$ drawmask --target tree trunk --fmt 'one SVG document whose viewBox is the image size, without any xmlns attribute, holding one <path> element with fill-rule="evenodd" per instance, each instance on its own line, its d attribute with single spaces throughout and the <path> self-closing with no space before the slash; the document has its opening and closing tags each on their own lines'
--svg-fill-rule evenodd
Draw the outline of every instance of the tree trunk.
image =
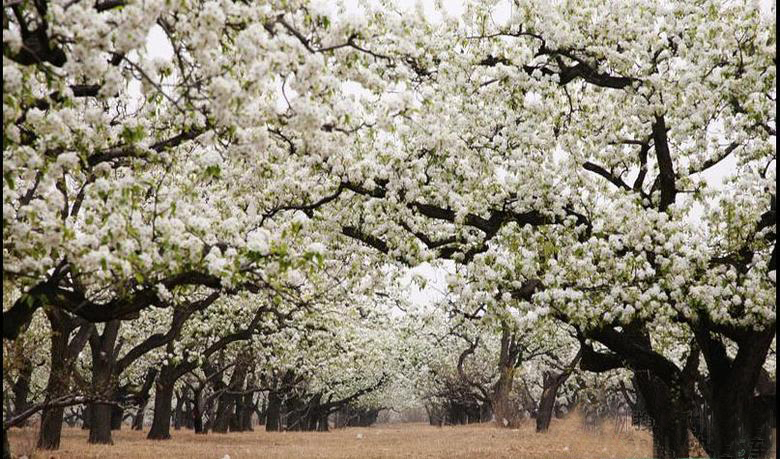
<svg viewBox="0 0 780 459">
<path fill-rule="evenodd" d="M 113 373 L 114 362 L 116 357 L 115 350 L 120 324 L 119 319 L 105 323 L 103 331 L 100 335 L 95 328 L 89 336 L 89 341 L 92 359 L 92 390 L 95 395 L 107 400 L 111 400 L 115 391 Z M 113 444 L 111 435 L 112 421 L 112 406 L 105 404 L 91 404 L 90 409 L 90 429 L 88 442 L 94 444 Z"/>
<path fill-rule="evenodd" d="M 33 369 L 32 361 L 25 356 L 21 356 L 22 362 L 22 367 L 19 372 L 19 375 L 14 383 L 12 388 L 13 398 L 13 413 L 16 414 L 21 413 L 29 407 L 30 379 L 32 375 Z M 22 426 L 28 424 L 29 420 L 23 423 Z"/>
<path fill-rule="evenodd" d="M 753 393 L 731 385 L 726 384 L 714 388 L 711 404 L 713 423 L 713 429 L 707 443 L 706 448 L 712 457 L 730 457 L 742 459 L 753 459 L 766 458 L 771 448 L 771 407 L 764 404 Z"/>
<path fill-rule="evenodd" d="M 299 431 L 303 430 L 302 422 L 304 421 L 303 416 L 304 405 L 305 406 L 298 396 L 287 397 L 285 405 L 286 416 L 284 430 L 289 431 Z"/>
<path fill-rule="evenodd" d="M 507 427 L 513 424 L 517 413 L 510 401 L 510 394 L 512 390 L 515 369 L 520 359 L 520 353 L 515 336 L 508 324 L 502 322 L 502 329 L 501 346 L 498 364 L 499 374 L 499 379 L 494 387 L 491 402 L 496 419 L 499 425 Z"/>
<path fill-rule="evenodd" d="M 510 395 L 512 388 L 515 368 L 512 364 L 511 366 L 501 366 L 499 379 L 495 385 L 491 402 L 497 423 L 502 426 L 508 426 L 513 420 L 516 414 L 511 404 Z"/>
<path fill-rule="evenodd" d="M 132 430 L 142 431 L 143 430 L 145 415 L 146 406 L 148 402 L 148 398 L 142 400 L 135 415 L 134 416 L 132 424 Z"/>
<path fill-rule="evenodd" d="M 267 398 L 262 393 L 258 393 L 258 397 L 259 401 L 255 406 L 255 413 L 257 416 L 258 421 L 258 425 L 265 425 L 266 421 L 267 405 Z"/>
<path fill-rule="evenodd" d="M 661 459 L 689 458 L 689 449 L 688 422 L 690 418 L 690 411 L 679 392 L 676 388 L 669 388 L 663 381 L 646 371 L 635 372 L 635 383 L 638 396 L 642 398 L 642 403 L 648 414 L 652 419 L 653 447 L 653 457 Z"/>
<path fill-rule="evenodd" d="M 217 406 L 216 418 L 215 419 L 212 426 L 212 431 L 215 433 L 227 433 L 233 412 L 234 402 L 233 397 L 227 394 L 222 394 L 219 398 Z"/>
<path fill-rule="evenodd" d="M 139 406 L 133 421 L 132 429 L 140 431 L 143 430 L 145 416 L 145 412 L 150 396 L 151 389 L 157 376 L 158 370 L 154 368 L 148 370 L 145 376 L 144 383 L 140 391 L 137 396 Z"/>
<path fill-rule="evenodd" d="M 173 368 L 166 366 L 162 370 L 156 384 L 156 390 L 154 406 L 154 412 L 152 425 L 147 436 L 148 439 L 163 440 L 171 438 L 170 431 L 172 404 L 175 380 L 172 376 Z"/>
<path fill-rule="evenodd" d="M 239 405 L 240 407 L 238 416 L 242 431 L 253 431 L 252 421 L 253 407 L 254 407 L 253 400 L 253 393 L 244 394 Z"/>
<path fill-rule="evenodd" d="M 106 404 L 96 404 L 89 405 L 90 415 L 90 426 L 88 442 L 94 444 L 113 444 L 111 433 L 112 405 Z"/>
<path fill-rule="evenodd" d="M 750 329 L 738 340 L 738 349 L 734 358 L 730 357 L 721 341 L 713 336 L 702 323 L 694 329 L 697 341 L 700 346 L 709 370 L 709 376 L 700 387 L 708 402 L 712 412 L 711 434 L 703 438 L 699 434 L 699 439 L 710 457 L 727 458 L 766 458 L 771 450 L 771 428 L 775 397 L 773 388 L 768 395 L 763 387 L 768 377 L 762 368 L 771 345 L 775 338 L 776 328 L 775 324 L 762 331 Z"/>
<path fill-rule="evenodd" d="M 326 411 L 322 411 L 319 415 L 318 426 L 317 430 L 321 432 L 328 432 L 329 430 L 329 426 L 328 421 L 329 415 Z"/>
<path fill-rule="evenodd" d="M 193 421 L 193 415 L 192 411 L 193 409 L 192 404 L 192 400 L 188 398 L 185 398 L 184 405 L 184 409 L 182 415 L 182 426 L 190 430 L 194 428 Z"/>
<path fill-rule="evenodd" d="M 82 327 L 76 337 L 69 341 L 69 335 L 76 326 L 76 323 L 61 311 L 55 308 L 47 308 L 46 313 L 51 326 L 50 343 L 50 354 L 51 358 L 50 371 L 46 389 L 46 397 L 47 401 L 66 395 L 69 391 L 73 359 L 83 348 L 86 343 L 87 329 Z M 37 447 L 46 450 L 55 450 L 59 448 L 63 421 L 64 408 L 58 407 L 46 407 L 42 412 Z"/>
<path fill-rule="evenodd" d="M 544 432 L 548 431 L 553 413 L 555 401 L 560 384 L 557 384 L 554 376 L 548 374 L 544 376 L 543 387 L 543 391 L 539 405 L 536 421 L 536 432 Z"/>
<path fill-rule="evenodd" d="M 176 403 L 174 411 L 174 430 L 180 430 L 182 425 L 183 417 L 183 397 L 181 393 L 176 393 Z"/>
<path fill-rule="evenodd" d="M 536 427 L 536 432 L 546 432 L 549 428 L 552 416 L 554 411 L 557 394 L 559 389 L 571 375 L 582 356 L 583 352 L 582 346 L 572 361 L 561 372 L 557 373 L 548 372 L 544 375 L 543 382 L 543 391 L 537 412 Z"/>
<path fill-rule="evenodd" d="M 120 406 L 112 406 L 111 413 L 111 430 L 120 430 L 124 419 L 124 409 Z"/>
<path fill-rule="evenodd" d="M 81 416 L 81 429 L 84 430 L 89 430 L 90 426 L 90 410 L 89 405 L 86 405 L 81 408 L 80 414 Z"/>
<path fill-rule="evenodd" d="M 3 445 L 3 459 L 12 459 L 10 445 L 8 439 L 7 430 L 3 429 L 2 437 Z"/>
<path fill-rule="evenodd" d="M 265 422 L 266 431 L 281 431 L 281 400 L 276 392 L 270 391 L 268 398 L 268 404 L 266 414 L 266 424 Z"/>
<path fill-rule="evenodd" d="M 52 408 L 45 408 L 42 413 L 37 448 L 47 450 L 55 450 L 59 448 L 64 412 L 63 408 L 54 407 Z"/>
<path fill-rule="evenodd" d="M 193 400 L 192 415 L 193 419 L 192 421 L 194 430 L 196 434 L 200 434 L 205 433 L 203 423 L 203 411 L 204 403 L 202 397 L 202 387 L 198 387 L 195 389 L 193 389 Z"/>
</svg>

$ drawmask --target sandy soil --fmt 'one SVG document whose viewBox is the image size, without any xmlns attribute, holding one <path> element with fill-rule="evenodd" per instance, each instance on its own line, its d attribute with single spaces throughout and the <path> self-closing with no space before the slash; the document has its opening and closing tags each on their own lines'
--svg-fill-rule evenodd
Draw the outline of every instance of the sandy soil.
<svg viewBox="0 0 780 459">
<path fill-rule="evenodd" d="M 166 441 L 150 441 L 145 439 L 145 433 L 131 431 L 126 428 L 114 434 L 114 446 L 87 445 L 87 432 L 80 429 L 64 429 L 61 450 L 52 452 L 35 451 L 36 428 L 12 429 L 9 436 L 14 455 L 26 455 L 31 458 L 137 458 L 142 459 L 187 458 L 237 459 L 242 458 L 329 458 L 337 459 L 400 458 L 456 458 L 571 459 L 648 458 L 653 454 L 649 432 L 632 429 L 617 434 L 614 424 L 606 424 L 596 431 L 584 429 L 578 419 L 555 420 L 548 434 L 536 434 L 532 423 L 523 424 L 518 430 L 499 428 L 492 424 L 436 428 L 423 424 L 388 424 L 367 428 L 351 428 L 322 433 L 267 433 L 260 427 L 255 432 L 197 435 L 188 430 L 172 431 L 173 439 Z"/>
</svg>

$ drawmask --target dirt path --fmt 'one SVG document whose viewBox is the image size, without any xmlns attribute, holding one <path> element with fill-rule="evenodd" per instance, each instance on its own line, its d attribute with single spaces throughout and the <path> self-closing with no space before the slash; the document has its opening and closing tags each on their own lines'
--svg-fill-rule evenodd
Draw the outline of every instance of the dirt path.
<svg viewBox="0 0 780 459">
<path fill-rule="evenodd" d="M 584 431 L 575 420 L 555 422 L 549 434 L 536 434 L 531 422 L 515 430 L 497 428 L 490 424 L 439 428 L 421 424 L 380 425 L 372 428 L 352 428 L 323 433 L 267 433 L 262 430 L 244 433 L 197 435 L 188 430 L 174 431 L 172 441 L 153 441 L 145 440 L 145 434 L 124 429 L 114 433 L 115 444 L 111 446 L 93 446 L 86 443 L 87 432 L 79 429 L 65 429 L 61 451 L 42 454 L 34 450 L 35 428 L 13 429 L 9 435 L 14 454 L 27 454 L 31 458 L 116 458 L 120 457 L 146 459 L 185 458 L 237 459 L 244 458 L 331 458 L 335 459 L 412 458 L 456 458 L 571 459 L 648 458 L 652 455 L 650 435 L 644 431 L 630 430 L 626 433 L 616 434 L 610 425 L 603 426 L 600 432 Z"/>
</svg>

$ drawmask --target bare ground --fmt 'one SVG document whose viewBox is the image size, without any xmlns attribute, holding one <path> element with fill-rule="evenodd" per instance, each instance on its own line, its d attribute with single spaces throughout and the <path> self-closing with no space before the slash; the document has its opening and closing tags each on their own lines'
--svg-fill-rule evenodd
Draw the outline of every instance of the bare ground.
<svg viewBox="0 0 780 459">
<path fill-rule="evenodd" d="M 347 428 L 326 433 L 308 432 L 265 433 L 261 425 L 255 432 L 197 435 L 188 430 L 172 431 L 173 439 L 166 441 L 145 440 L 145 433 L 131 431 L 126 428 L 114 434 L 114 445 L 87 445 L 87 431 L 79 429 L 64 429 L 61 450 L 53 452 L 35 451 L 36 428 L 13 429 L 8 433 L 14 455 L 26 455 L 31 458 L 132 458 L 147 459 L 184 458 L 191 459 L 202 458 L 223 459 L 227 454 L 231 459 L 248 458 L 330 458 L 334 459 L 405 458 L 456 458 L 571 459 L 648 458 L 652 455 L 651 439 L 648 432 L 629 427 L 625 432 L 617 433 L 613 424 L 603 424 L 599 430 L 585 430 L 579 420 L 573 417 L 567 420 L 555 420 L 548 434 L 535 434 L 533 423 L 529 422 L 516 429 L 499 428 L 492 424 L 446 427 L 439 428 L 423 424 L 388 424 L 367 428 Z"/>
</svg>

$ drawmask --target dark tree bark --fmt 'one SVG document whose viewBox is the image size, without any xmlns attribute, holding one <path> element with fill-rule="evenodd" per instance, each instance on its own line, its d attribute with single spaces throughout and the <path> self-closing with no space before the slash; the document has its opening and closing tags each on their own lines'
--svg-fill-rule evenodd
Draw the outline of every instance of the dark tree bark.
<svg viewBox="0 0 780 459">
<path fill-rule="evenodd" d="M 503 323 L 502 332 L 501 347 L 498 364 L 499 368 L 499 378 L 494 386 L 491 400 L 491 404 L 498 423 L 502 426 L 509 426 L 513 423 L 517 413 L 510 401 L 510 394 L 512 389 L 515 371 L 519 358 L 519 349 L 515 337 L 510 331 L 507 325 Z"/>
<path fill-rule="evenodd" d="M 653 446 L 653 457 L 661 459 L 676 459 L 689 457 L 690 446 L 688 432 L 688 424 L 690 417 L 690 411 L 685 402 L 681 400 L 682 396 L 648 371 L 640 371 L 635 373 L 634 379 L 637 392 L 642 401 L 642 405 L 652 420 Z"/>
<path fill-rule="evenodd" d="M 89 341 L 92 358 L 92 388 L 93 394 L 107 400 L 113 399 L 116 381 L 114 377 L 113 370 L 116 357 L 116 344 L 121 323 L 118 319 L 105 323 L 103 332 L 99 335 L 95 329 L 90 336 Z M 113 444 L 111 435 L 113 406 L 106 404 L 90 404 L 90 427 L 88 443 L 97 444 Z"/>
<path fill-rule="evenodd" d="M 192 412 L 193 422 L 193 426 L 195 433 L 200 434 L 206 433 L 204 429 L 203 420 L 203 411 L 204 403 L 202 395 L 203 386 L 199 386 L 193 389 L 193 405 Z"/>
<path fill-rule="evenodd" d="M 113 444 L 111 433 L 112 405 L 95 403 L 90 405 L 90 425 L 88 442 L 96 444 Z"/>
<path fill-rule="evenodd" d="M 4 437 L 2 438 L 3 444 L 3 459 L 12 459 L 9 441 L 8 440 L 7 429 L 3 429 L 2 436 Z"/>
<path fill-rule="evenodd" d="M 306 411 L 306 418 L 303 422 L 302 430 L 313 431 L 318 431 L 318 425 L 322 416 L 322 408 L 321 406 L 322 394 L 315 394 L 309 402 Z"/>
<path fill-rule="evenodd" d="M 546 432 L 549 428 L 553 413 L 558 391 L 561 386 L 570 376 L 575 368 L 581 357 L 583 352 L 582 347 L 569 365 L 560 372 L 556 373 L 549 372 L 544 374 L 543 383 L 543 391 L 538 408 L 536 422 L 536 432 Z"/>
<path fill-rule="evenodd" d="M 30 380 L 33 370 L 33 365 L 31 360 L 26 356 L 21 356 L 22 361 L 18 376 L 12 387 L 13 401 L 13 414 L 17 414 L 22 412 L 30 406 L 29 399 L 28 401 L 30 390 Z"/>
<path fill-rule="evenodd" d="M 626 367 L 633 370 L 635 385 L 641 403 L 652 421 L 654 458 L 663 459 L 689 458 L 688 424 L 692 416 L 694 383 L 699 361 L 699 352 L 693 345 L 682 370 L 653 350 L 649 336 L 645 328 L 627 326 L 621 333 L 609 328 L 594 333 L 601 342 L 609 347 L 615 354 L 596 352 L 581 340 L 582 352 L 581 366 L 584 370 L 600 372 L 608 371 L 614 368 Z"/>
<path fill-rule="evenodd" d="M 771 447 L 771 431 L 775 398 L 773 389 L 771 394 L 761 387 L 767 383 L 760 384 L 763 375 L 766 380 L 762 367 L 775 334 L 775 324 L 760 332 L 753 331 L 733 336 L 739 347 L 736 355 L 732 360 L 728 355 L 722 342 L 710 334 L 707 327 L 703 325 L 695 330 L 696 336 L 709 370 L 709 377 L 700 386 L 711 409 L 712 419 L 711 431 L 706 436 L 698 435 L 700 441 L 710 457 L 759 458 L 767 458 Z M 694 434 L 701 433 L 694 430 Z"/>
<path fill-rule="evenodd" d="M 113 405 L 111 411 L 111 430 L 120 430 L 125 416 L 124 410 L 121 406 Z"/>
<path fill-rule="evenodd" d="M 173 424 L 174 430 L 180 430 L 182 426 L 183 416 L 184 416 L 183 407 L 184 400 L 182 394 L 183 393 L 176 393 L 176 403 L 174 411 L 173 420 L 174 418 Z"/>
<path fill-rule="evenodd" d="M 132 430 L 142 431 L 143 429 L 145 417 L 146 407 L 148 403 L 148 399 L 144 399 L 141 403 L 138 408 L 135 415 L 133 417 L 132 426 Z"/>
<path fill-rule="evenodd" d="M 234 413 L 235 400 L 233 396 L 223 393 L 218 397 L 216 413 L 216 416 L 212 425 L 212 432 L 217 433 L 227 433 L 231 419 Z M 221 390 L 227 390 L 227 387 Z"/>
<path fill-rule="evenodd" d="M 245 431 L 253 431 L 252 418 L 254 405 L 252 392 L 248 392 L 241 397 L 237 414 L 240 422 L 240 430 Z M 248 381 L 247 386 L 255 383 L 253 378 Z"/>
<path fill-rule="evenodd" d="M 150 368 L 147 372 L 145 376 L 144 382 L 140 390 L 135 396 L 139 406 L 137 411 L 133 418 L 132 425 L 132 430 L 143 430 L 146 409 L 150 396 L 151 389 L 157 376 L 158 370 L 155 368 Z"/>
<path fill-rule="evenodd" d="M 304 415 L 305 405 L 299 396 L 287 396 L 284 406 L 286 416 L 284 430 L 289 431 L 299 431 L 303 430 Z"/>
<path fill-rule="evenodd" d="M 188 429 L 194 429 L 193 420 L 193 399 L 187 398 L 185 396 L 184 407 L 182 414 L 182 426 Z"/>
<path fill-rule="evenodd" d="M 90 410 L 88 405 L 83 406 L 80 411 L 81 425 L 81 429 L 84 430 L 89 430 L 90 428 Z"/>
<path fill-rule="evenodd" d="M 282 402 L 277 392 L 275 391 L 270 391 L 268 397 L 268 405 L 266 413 L 266 424 L 265 422 L 266 431 L 273 432 L 281 430 L 281 408 Z"/>
<path fill-rule="evenodd" d="M 156 383 L 156 388 L 153 421 L 149 432 L 146 438 L 156 440 L 171 439 L 170 430 L 173 392 L 176 379 L 175 374 L 172 367 L 166 365 L 162 369 Z"/>
<path fill-rule="evenodd" d="M 327 412 L 323 411 L 322 410 L 319 414 L 317 429 L 317 430 L 321 432 L 325 432 L 329 431 L 329 416 Z"/>
<path fill-rule="evenodd" d="M 93 327 L 71 318 L 64 312 L 56 308 L 46 308 L 45 310 L 51 326 L 50 345 L 51 364 L 46 390 L 46 401 L 54 399 L 67 394 L 69 390 L 74 359 L 82 350 Z M 55 450 L 59 448 L 63 421 L 64 407 L 47 407 L 42 410 L 37 448 L 48 450 Z M 80 324 L 79 330 L 74 338 L 69 341 L 70 334 Z"/>
</svg>

